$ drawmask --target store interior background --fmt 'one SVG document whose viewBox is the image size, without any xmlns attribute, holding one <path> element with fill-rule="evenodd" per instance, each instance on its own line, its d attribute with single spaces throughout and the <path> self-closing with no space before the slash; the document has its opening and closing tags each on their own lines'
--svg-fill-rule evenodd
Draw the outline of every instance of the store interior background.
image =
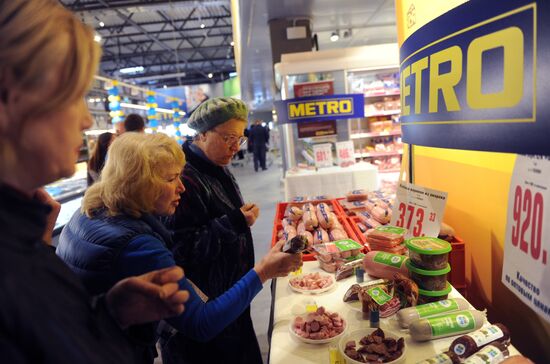
<svg viewBox="0 0 550 364">
<path fill-rule="evenodd" d="M 245 100 L 251 109 L 250 120 L 259 119 L 267 123 L 273 121 L 273 101 L 282 99 L 274 72 L 274 64 L 281 61 L 281 54 L 311 51 L 309 35 L 316 36 L 319 52 L 334 50 L 337 54 L 348 48 L 393 43 L 401 44 L 407 35 L 430 20 L 429 14 L 436 12 L 435 7 L 450 9 L 464 2 L 460 0 L 433 3 L 428 1 L 416 2 L 417 24 L 411 28 L 404 27 L 411 0 L 349 0 L 343 1 L 321 0 L 281 0 L 161 1 L 155 0 L 133 1 L 89 1 L 61 0 L 67 7 L 73 10 L 100 35 L 104 51 L 100 75 L 188 101 L 187 111 L 191 111 L 190 94 L 199 87 L 210 96 L 237 96 Z M 550 326 L 525 305 L 501 283 L 508 191 L 515 159 L 514 154 L 454 150 L 413 146 L 411 164 L 405 163 L 400 169 L 417 184 L 448 192 L 445 221 L 456 229 L 457 233 L 466 243 L 466 264 L 467 298 L 479 309 L 487 308 L 490 321 L 504 323 L 511 329 L 513 344 L 523 353 L 534 358 L 550 358 Z M 258 184 L 273 191 L 266 199 L 264 208 L 268 212 L 282 196 L 280 180 L 283 176 L 279 169 L 282 162 L 275 161 L 272 170 L 253 183 L 254 173 L 250 170 L 238 176 L 244 194 L 254 197 L 263 194 Z M 288 41 L 284 29 L 295 25 L 307 27 L 309 39 Z M 254 233 L 257 241 L 270 242 L 272 214 Z M 107 128 L 108 113 L 97 111 L 95 129 Z M 98 110 L 106 94 L 90 95 L 91 108 Z M 122 74 L 118 69 L 143 66 L 147 69 L 144 73 Z M 267 321 L 256 326 L 260 336 L 267 328 Z M 346 65 L 334 64 L 334 71 L 346 69 Z M 261 306 L 270 304 L 267 296 L 260 300 Z M 330 41 L 334 32 L 339 34 L 339 41 Z M 305 82 L 316 78 L 306 76 Z M 274 133 L 280 129 L 275 122 Z"/>
</svg>

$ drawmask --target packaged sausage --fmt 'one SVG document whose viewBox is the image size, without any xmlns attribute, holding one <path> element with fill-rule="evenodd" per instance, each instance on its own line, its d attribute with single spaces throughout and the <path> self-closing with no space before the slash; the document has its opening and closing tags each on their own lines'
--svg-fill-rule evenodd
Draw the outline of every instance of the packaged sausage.
<svg viewBox="0 0 550 364">
<path fill-rule="evenodd" d="M 397 316 L 400 326 L 407 329 L 412 322 L 422 318 L 432 317 L 446 313 L 468 309 L 470 307 L 467 301 L 458 297 L 457 299 L 450 299 L 426 304 L 422 304 L 412 307 L 404 308 L 398 312 Z"/>
<path fill-rule="evenodd" d="M 319 227 L 312 232 L 314 245 L 317 244 L 328 243 L 330 240 L 327 232 L 321 227 Z"/>
<path fill-rule="evenodd" d="M 420 289 L 431 291 L 437 291 L 445 289 L 447 282 L 447 275 L 451 268 L 448 263 L 444 269 L 435 270 L 431 270 L 421 269 L 415 266 L 412 262 L 410 258 L 406 263 L 410 276 L 417 284 Z"/>
<path fill-rule="evenodd" d="M 342 229 L 336 228 L 334 228 L 329 231 L 329 235 L 330 241 L 333 241 L 347 239 L 348 237 L 347 233 Z"/>
<path fill-rule="evenodd" d="M 340 203 L 343 208 L 350 214 L 355 214 L 362 211 L 366 211 L 367 210 L 367 206 L 365 202 L 363 201 L 341 201 Z"/>
<path fill-rule="evenodd" d="M 286 242 L 282 249 L 283 252 L 293 254 L 300 253 L 307 249 L 307 240 L 302 236 L 298 235 L 286 241 Z"/>
<path fill-rule="evenodd" d="M 344 229 L 341 223 L 338 218 L 334 212 L 331 212 L 329 215 L 329 217 L 332 221 L 332 228 L 337 228 L 343 230 L 345 230 Z"/>
<path fill-rule="evenodd" d="M 381 251 L 382 251 L 397 255 L 404 255 L 406 252 L 406 247 L 403 245 L 398 245 L 390 248 L 383 246 L 375 244 L 370 243 L 366 242 L 370 250 Z"/>
<path fill-rule="evenodd" d="M 373 229 L 379 227 L 381 224 L 367 211 L 361 211 L 356 213 L 356 217 L 357 216 L 361 219 L 362 223 L 366 225 L 369 229 Z"/>
<path fill-rule="evenodd" d="M 313 246 L 314 244 L 314 241 L 312 233 L 304 230 L 302 233 L 298 233 L 298 235 L 305 237 L 305 238 L 307 241 L 309 251 Z"/>
<path fill-rule="evenodd" d="M 508 357 L 509 353 L 507 347 L 502 344 L 497 342 L 486 346 L 476 353 L 465 360 L 462 364 L 497 364 L 502 362 Z"/>
<path fill-rule="evenodd" d="M 303 215 L 303 210 L 296 206 L 291 206 L 288 210 L 288 218 L 289 218 L 294 221 L 297 221 L 301 219 Z"/>
<path fill-rule="evenodd" d="M 511 343 L 510 333 L 507 327 L 499 323 L 497 323 L 480 329 L 476 331 L 462 336 L 454 340 L 449 347 L 449 351 L 451 351 L 461 358 L 469 357 L 480 350 L 482 348 L 490 344 L 499 343 L 507 347 Z"/>
<path fill-rule="evenodd" d="M 289 235 L 293 235 L 293 236 L 297 235 L 297 233 L 296 229 L 294 225 L 287 225 L 283 227 L 284 232 L 288 234 Z"/>
<path fill-rule="evenodd" d="M 315 209 L 310 203 L 304 205 L 303 214 L 303 215 L 302 219 L 305 225 L 306 230 L 311 231 L 313 231 L 318 226 L 318 222 Z"/>
<path fill-rule="evenodd" d="M 297 225 L 296 228 L 297 233 L 301 235 L 302 234 L 306 231 L 307 231 L 305 227 L 305 222 L 304 224 L 303 220 L 300 220 Z"/>
<path fill-rule="evenodd" d="M 333 223 L 333 219 L 331 215 L 330 214 L 330 210 L 329 206 L 325 203 L 319 203 L 316 208 L 317 219 L 319 223 L 320 226 L 324 229 L 329 229 L 332 227 Z"/>
<path fill-rule="evenodd" d="M 357 260 L 353 261 L 342 265 L 337 268 L 335 277 L 336 281 L 352 276 L 355 268 L 361 266 L 362 262 L 360 258 Z"/>
<path fill-rule="evenodd" d="M 377 221 L 382 224 L 387 224 L 390 222 L 391 218 L 391 210 L 388 209 L 380 206 L 375 206 L 370 212 L 373 218 Z"/>
<path fill-rule="evenodd" d="M 346 196 L 347 201 L 362 201 L 367 199 L 368 197 L 368 193 L 366 190 L 362 189 L 357 189 L 359 190 L 353 190 L 349 192 Z"/>
<path fill-rule="evenodd" d="M 296 227 L 296 222 L 293 220 L 289 218 L 283 218 L 282 221 L 282 226 L 285 227 L 290 225 L 291 226 Z"/>
<path fill-rule="evenodd" d="M 452 249 L 451 244 L 446 241 L 437 238 L 429 237 L 417 237 L 406 240 L 405 244 L 409 250 L 409 257 L 415 266 L 429 270 L 436 270 L 443 269 L 447 266 L 449 253 Z"/>
<path fill-rule="evenodd" d="M 476 310 L 462 310 L 435 317 L 420 319 L 415 321 L 410 324 L 409 329 L 411 337 L 417 341 L 424 341 L 442 338 L 470 332 L 480 329 L 483 325 L 486 319 L 484 313 Z"/>
<path fill-rule="evenodd" d="M 460 359 L 452 352 L 446 352 L 437 355 L 428 359 L 419 362 L 416 364 L 460 364 Z"/>
<path fill-rule="evenodd" d="M 450 292 L 451 292 L 452 288 L 449 282 L 447 282 L 445 289 L 437 291 L 430 291 L 422 289 L 417 290 L 419 291 L 418 303 L 423 304 L 435 302 L 447 299 Z"/>
<path fill-rule="evenodd" d="M 366 273 L 373 277 L 391 279 L 393 279 L 394 273 L 401 273 L 408 277 L 409 273 L 405 263 L 409 259 L 405 256 L 388 253 L 380 251 L 369 251 L 363 259 L 363 266 Z"/>
<path fill-rule="evenodd" d="M 367 232 L 367 237 L 369 237 L 380 240 L 384 240 L 388 241 L 403 240 L 406 233 L 407 233 L 407 229 L 402 228 L 389 225 L 384 226 L 379 226 L 374 229 Z"/>
<path fill-rule="evenodd" d="M 361 232 L 362 233 L 366 233 L 368 229 L 363 223 L 357 222 L 359 223 L 356 223 L 357 226 Z"/>
</svg>

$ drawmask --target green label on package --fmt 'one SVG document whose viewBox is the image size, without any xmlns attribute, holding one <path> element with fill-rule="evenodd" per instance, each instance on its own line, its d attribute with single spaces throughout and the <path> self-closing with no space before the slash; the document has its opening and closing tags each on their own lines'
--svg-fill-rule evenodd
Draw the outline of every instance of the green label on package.
<svg viewBox="0 0 550 364">
<path fill-rule="evenodd" d="M 375 228 L 375 230 L 384 232 L 388 232 L 398 234 L 404 234 L 408 231 L 405 229 L 400 227 L 385 225 L 387 226 L 380 226 Z"/>
<path fill-rule="evenodd" d="M 475 354 L 468 358 L 462 363 L 467 364 L 486 364 L 499 363 L 505 359 L 504 354 L 496 347 L 492 345 L 488 345 Z"/>
<path fill-rule="evenodd" d="M 468 311 L 458 311 L 460 312 L 453 313 L 443 316 L 431 318 L 426 318 L 432 330 L 432 334 L 434 338 L 460 333 L 466 331 L 472 331 L 475 327 L 475 321 L 473 315 Z"/>
<path fill-rule="evenodd" d="M 388 302 L 392 299 L 392 296 L 388 295 L 385 291 L 378 287 L 373 287 L 375 288 L 368 289 L 367 292 L 370 297 L 379 305 L 382 305 Z"/>
<path fill-rule="evenodd" d="M 334 242 L 334 245 L 341 251 L 347 251 L 357 249 L 361 249 L 362 247 L 360 244 L 350 239 L 342 239 L 344 240 L 339 240 Z"/>
<path fill-rule="evenodd" d="M 407 257 L 406 256 L 398 255 L 393 254 L 384 252 L 378 252 L 373 259 L 376 262 L 382 264 L 399 268 L 402 266 Z"/>
<path fill-rule="evenodd" d="M 420 318 L 432 316 L 451 311 L 456 311 L 459 309 L 458 305 L 454 299 L 447 299 L 449 300 L 444 300 L 432 303 L 420 305 L 415 308 Z"/>
</svg>

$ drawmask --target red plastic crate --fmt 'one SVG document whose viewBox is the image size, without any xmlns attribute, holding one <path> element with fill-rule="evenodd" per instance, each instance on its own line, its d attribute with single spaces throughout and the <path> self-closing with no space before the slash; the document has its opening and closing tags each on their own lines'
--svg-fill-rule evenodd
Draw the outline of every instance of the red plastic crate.
<svg viewBox="0 0 550 364">
<path fill-rule="evenodd" d="M 338 219 L 344 228 L 345 232 L 348 234 L 349 238 L 357 242 L 361 243 L 351 225 L 349 221 L 344 217 L 340 215 L 336 215 Z M 278 223 L 274 224 L 272 234 L 272 239 L 271 246 L 274 246 L 278 240 L 277 236 L 279 231 L 283 230 L 282 223 Z M 303 261 L 314 261 L 315 259 L 313 254 L 309 253 L 303 253 Z"/>
<path fill-rule="evenodd" d="M 357 241 L 363 245 L 364 247 L 366 244 L 366 238 L 357 225 L 358 222 L 362 222 L 360 218 L 356 216 L 348 216 L 347 219 L 350 225 L 358 239 Z"/>
<path fill-rule="evenodd" d="M 451 270 L 448 274 L 448 280 L 455 288 L 461 292 L 466 288 L 465 248 L 465 244 L 463 240 L 459 237 L 455 237 L 453 241 L 451 242 L 452 250 L 449 255 L 449 263 L 451 266 Z"/>
</svg>

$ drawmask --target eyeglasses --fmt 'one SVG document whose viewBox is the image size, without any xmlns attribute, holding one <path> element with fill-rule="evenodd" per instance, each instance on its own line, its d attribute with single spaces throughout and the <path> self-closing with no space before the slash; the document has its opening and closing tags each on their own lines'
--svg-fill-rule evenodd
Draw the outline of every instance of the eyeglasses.
<svg viewBox="0 0 550 364">
<path fill-rule="evenodd" d="M 222 134 L 216 130 L 214 128 L 212 131 L 221 136 L 224 141 L 228 146 L 232 146 L 236 144 L 240 146 L 244 145 L 247 141 L 248 138 L 244 136 L 240 136 L 240 137 L 233 135 L 226 135 Z"/>
</svg>

